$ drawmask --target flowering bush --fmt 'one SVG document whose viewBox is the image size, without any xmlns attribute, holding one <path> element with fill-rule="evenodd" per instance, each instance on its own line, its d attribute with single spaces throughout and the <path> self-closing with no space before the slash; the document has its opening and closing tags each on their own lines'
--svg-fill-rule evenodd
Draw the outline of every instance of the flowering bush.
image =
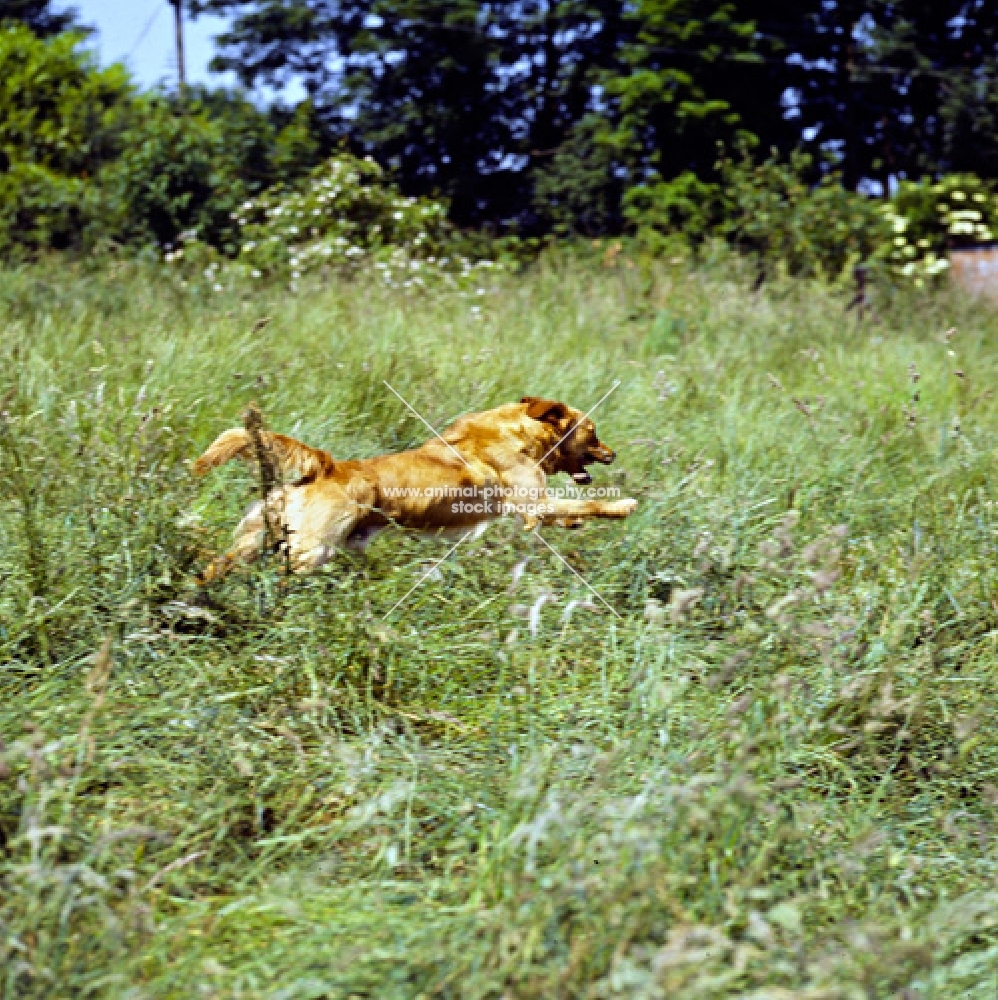
<svg viewBox="0 0 998 1000">
<path fill-rule="evenodd" d="M 706 184 L 687 173 L 672 181 L 633 189 L 627 196 L 627 218 L 638 227 L 682 234 L 695 245 L 710 236 L 721 236 L 740 249 L 756 254 L 764 268 L 774 262 L 796 275 L 824 274 L 833 278 L 855 264 L 869 265 L 893 277 L 920 286 L 948 270 L 947 250 L 990 242 L 998 238 L 998 194 L 994 184 L 972 175 L 949 175 L 937 181 L 902 182 L 892 199 L 880 201 L 845 189 L 835 174 L 827 174 L 815 185 L 808 181 L 812 161 L 797 153 L 787 163 L 775 156 L 756 164 L 745 149 L 739 159 L 722 158 L 719 164 L 721 184 Z"/>
<path fill-rule="evenodd" d="M 385 181 L 380 167 L 372 160 L 339 153 L 312 172 L 305 183 L 297 188 L 275 187 L 243 203 L 232 216 L 238 230 L 238 260 L 254 277 L 273 276 L 287 277 L 293 284 L 306 274 L 324 269 L 355 270 L 363 264 L 374 266 L 386 283 L 408 288 L 422 286 L 429 280 L 443 279 L 461 285 L 480 270 L 497 266 L 491 261 L 478 259 L 474 244 L 448 221 L 446 205 L 429 199 L 406 197 Z"/>
<path fill-rule="evenodd" d="M 998 198 L 993 185 L 974 175 L 948 175 L 938 181 L 902 182 L 894 198 L 885 205 L 884 212 L 892 231 L 892 240 L 882 255 L 896 275 L 913 280 L 918 286 L 950 267 L 945 255 L 948 248 L 972 246 L 993 241 L 998 230 Z"/>
</svg>

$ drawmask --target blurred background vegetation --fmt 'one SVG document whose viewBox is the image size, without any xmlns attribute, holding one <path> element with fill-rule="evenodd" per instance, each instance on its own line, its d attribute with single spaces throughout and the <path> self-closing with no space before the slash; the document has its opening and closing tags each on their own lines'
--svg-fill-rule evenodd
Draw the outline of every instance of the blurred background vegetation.
<svg viewBox="0 0 998 1000">
<path fill-rule="evenodd" d="M 15 260 L 53 249 L 89 250 L 102 244 L 172 250 L 183 235 L 235 258 L 242 248 L 236 208 L 264 191 L 308 196 L 310 174 L 333 156 L 370 157 L 385 173 L 360 172 L 366 185 L 391 182 L 401 196 L 433 200 L 457 229 L 516 238 L 524 249 L 555 237 L 641 234 L 651 246 L 677 236 L 696 247 L 718 237 L 794 273 L 836 274 L 861 262 L 919 282 L 943 271 L 947 246 L 990 241 L 998 168 L 998 10 L 981 0 L 756 3 L 751 0 L 579 0 L 484 4 L 474 0 L 380 0 L 376 3 L 321 0 L 190 0 L 183 15 L 225 14 L 230 28 L 218 38 L 214 69 L 234 71 L 242 89 L 178 88 L 176 92 L 140 90 L 121 66 L 100 67 L 74 14 L 43 0 L 3 0 L 0 11 L 0 253 Z M 293 107 L 252 97 L 293 82 L 309 96 Z M 969 199 L 954 206 L 951 192 Z"/>
</svg>

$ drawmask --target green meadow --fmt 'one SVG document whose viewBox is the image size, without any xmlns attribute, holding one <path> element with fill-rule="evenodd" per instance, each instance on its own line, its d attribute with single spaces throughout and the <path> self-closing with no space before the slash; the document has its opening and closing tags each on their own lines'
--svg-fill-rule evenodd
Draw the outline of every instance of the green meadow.
<svg viewBox="0 0 998 1000">
<path fill-rule="evenodd" d="M 873 315 L 846 311 L 851 288 L 781 277 L 753 290 L 754 271 L 729 254 L 656 260 L 553 252 L 519 274 L 492 273 L 477 290 L 406 293 L 368 273 L 283 287 L 208 286 L 144 263 L 42 264 L 0 273 L 0 987 L 2 997 L 452 998 L 973 998 L 998 996 L 998 561 L 998 310 L 948 291 L 879 294 Z M 461 545 L 387 530 L 362 554 L 340 554 L 318 574 L 288 581 L 267 561 L 201 593 L 193 580 L 260 490 L 253 468 L 234 463 L 197 482 L 187 465 L 254 400 L 270 427 L 351 458 L 417 445 L 430 432 L 383 383 L 387 380 L 432 426 L 532 393 L 587 410 L 620 383 L 592 415 L 618 462 L 594 469 L 596 483 L 640 500 L 632 519 L 533 535 L 512 519 Z"/>
</svg>

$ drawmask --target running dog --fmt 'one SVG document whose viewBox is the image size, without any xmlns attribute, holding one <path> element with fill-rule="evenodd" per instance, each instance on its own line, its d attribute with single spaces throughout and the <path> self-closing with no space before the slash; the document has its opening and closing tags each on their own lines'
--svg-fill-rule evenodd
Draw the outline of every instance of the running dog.
<svg viewBox="0 0 998 1000">
<path fill-rule="evenodd" d="M 198 477 L 236 457 L 271 466 L 279 479 L 292 474 L 299 476 L 293 484 L 274 483 L 263 500 L 251 506 L 236 530 L 234 547 L 207 567 L 200 580 L 205 584 L 219 579 L 238 564 L 252 563 L 270 544 L 283 550 L 291 572 L 308 572 L 322 566 L 339 547 L 362 547 L 376 532 L 392 523 L 422 532 L 455 534 L 472 530 L 500 516 L 520 513 L 528 530 L 544 522 L 572 528 L 591 518 L 626 519 L 637 507 L 636 499 L 600 500 L 556 497 L 547 493 L 546 476 L 566 473 L 583 486 L 592 482 L 586 466 L 613 463 L 616 454 L 599 440 L 592 419 L 562 402 L 527 396 L 520 401 L 463 417 L 417 449 L 361 460 L 336 460 L 328 453 L 281 434 L 248 427 L 224 431 L 192 466 Z"/>
</svg>

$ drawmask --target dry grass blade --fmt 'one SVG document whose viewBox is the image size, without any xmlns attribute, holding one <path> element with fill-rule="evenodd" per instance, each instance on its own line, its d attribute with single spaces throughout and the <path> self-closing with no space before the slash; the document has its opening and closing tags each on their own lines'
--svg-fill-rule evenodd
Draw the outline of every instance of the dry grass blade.
<svg viewBox="0 0 998 1000">
<path fill-rule="evenodd" d="M 85 749 L 79 761 L 80 765 L 91 760 L 94 752 L 94 742 L 92 734 L 93 723 L 105 700 L 108 684 L 114 665 L 112 650 L 113 641 L 111 636 L 106 636 L 93 658 L 93 665 L 86 677 L 84 687 L 91 700 L 90 706 L 82 720 L 78 737 L 78 747 Z"/>
<path fill-rule="evenodd" d="M 281 465 L 278 457 L 264 436 L 264 418 L 260 408 L 256 402 L 250 402 L 242 416 L 243 425 L 250 437 L 253 447 L 258 471 L 262 518 L 265 526 L 264 552 L 279 552 L 285 559 L 285 572 L 290 573 L 290 554 L 287 542 L 287 528 L 283 519 L 283 503 Z"/>
</svg>

